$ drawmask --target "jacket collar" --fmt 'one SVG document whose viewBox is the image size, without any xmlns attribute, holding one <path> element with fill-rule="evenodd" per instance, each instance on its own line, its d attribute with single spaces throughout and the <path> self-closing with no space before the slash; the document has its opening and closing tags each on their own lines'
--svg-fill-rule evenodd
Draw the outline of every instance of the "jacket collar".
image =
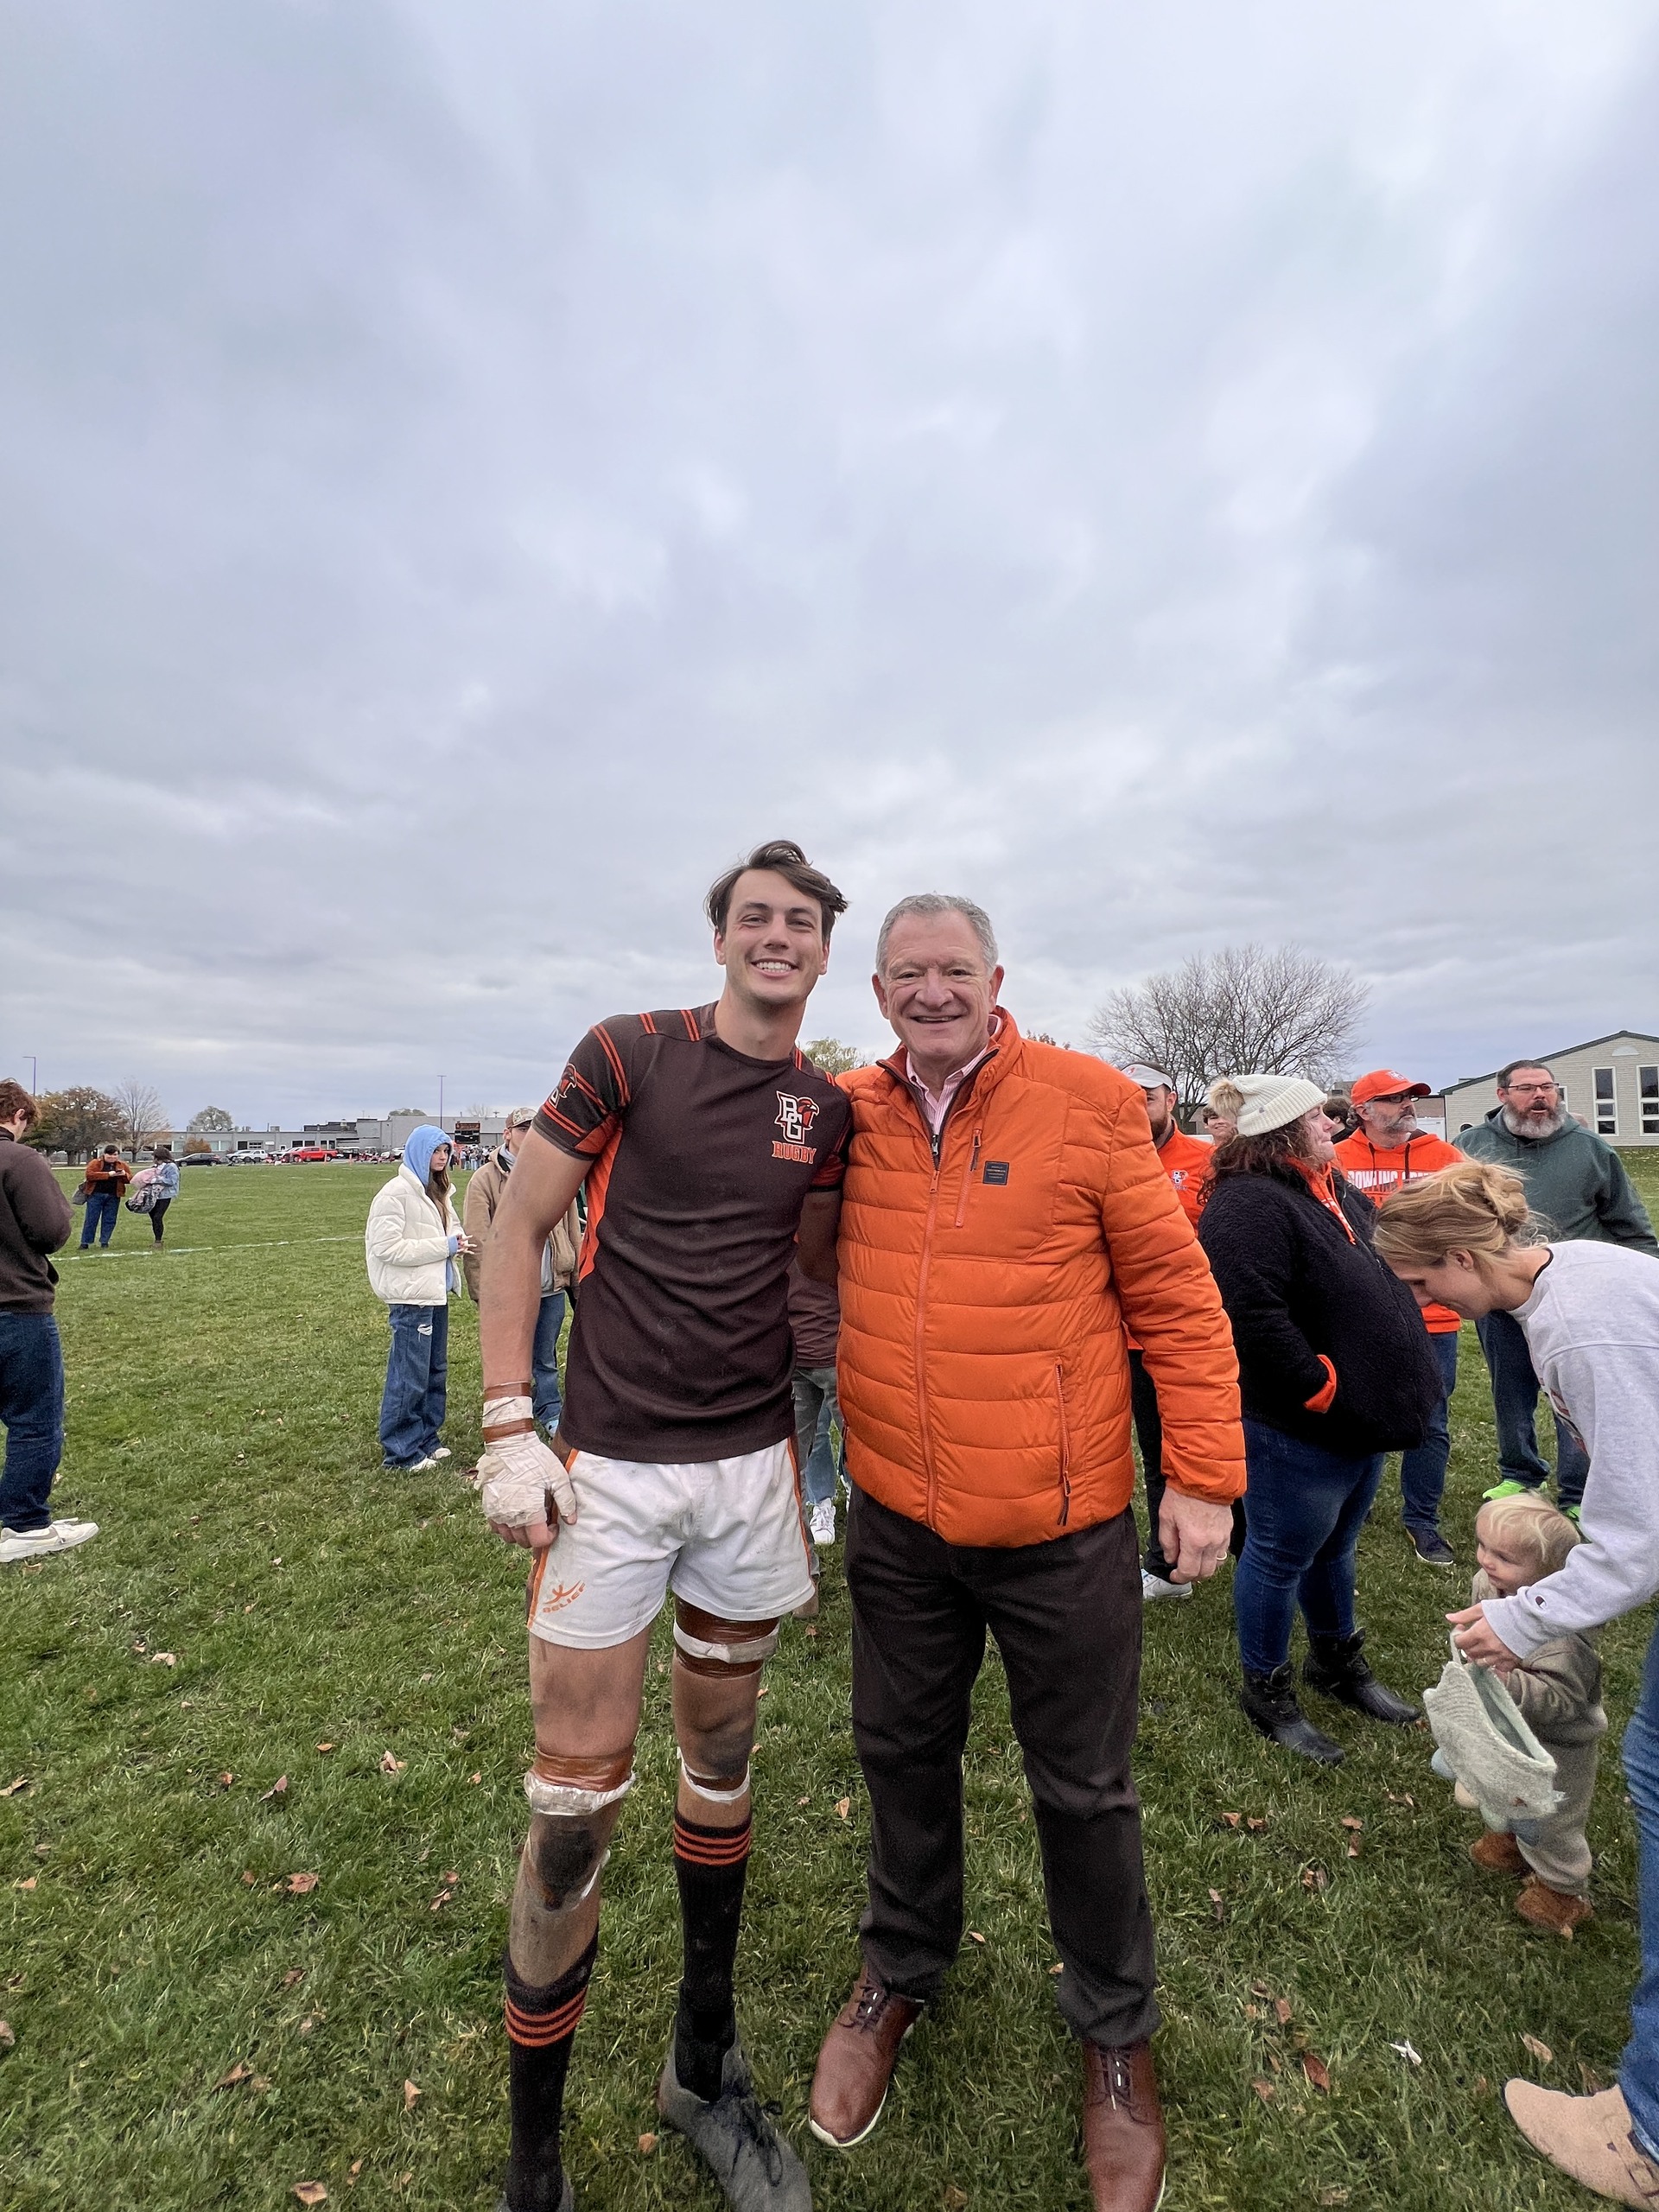
<svg viewBox="0 0 1659 2212">
<path fill-rule="evenodd" d="M 993 1008 L 993 1018 L 996 1024 L 988 1051 L 963 1079 L 952 1102 L 953 1111 L 971 1093 L 982 1096 L 1005 1078 L 1017 1063 L 1024 1043 L 1013 1016 L 1000 1004 Z M 893 1055 L 877 1064 L 890 1077 L 890 1090 L 910 1094 L 912 1087 L 908 1073 L 906 1048 L 900 1045 Z"/>
</svg>

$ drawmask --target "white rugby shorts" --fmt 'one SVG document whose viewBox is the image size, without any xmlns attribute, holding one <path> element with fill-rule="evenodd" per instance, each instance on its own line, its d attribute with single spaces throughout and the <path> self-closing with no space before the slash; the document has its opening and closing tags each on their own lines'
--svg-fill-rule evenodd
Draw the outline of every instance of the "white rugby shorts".
<svg viewBox="0 0 1659 2212">
<path fill-rule="evenodd" d="M 810 1551 L 803 1516 L 793 1437 L 741 1456 L 708 1462 L 658 1464 L 617 1460 L 577 1451 L 567 1465 L 577 1498 L 577 1519 L 560 1525 L 555 1543 L 537 1558 L 530 1585 L 529 1625 L 531 1632 L 556 1645 L 607 1649 L 627 1642 L 655 1620 L 669 1592 L 721 1619 L 743 1623 L 782 1618 L 811 1593 Z"/>
</svg>

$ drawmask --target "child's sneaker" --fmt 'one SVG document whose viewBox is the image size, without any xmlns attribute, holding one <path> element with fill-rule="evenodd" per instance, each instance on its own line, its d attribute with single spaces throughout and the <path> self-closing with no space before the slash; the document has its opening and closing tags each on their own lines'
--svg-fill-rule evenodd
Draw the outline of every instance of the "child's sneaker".
<svg viewBox="0 0 1659 2212">
<path fill-rule="evenodd" d="M 1468 1847 L 1471 1861 L 1484 1871 L 1510 1874 L 1528 1874 L 1529 1866 L 1513 1835 L 1506 1832 L 1487 1830 Z"/>
</svg>

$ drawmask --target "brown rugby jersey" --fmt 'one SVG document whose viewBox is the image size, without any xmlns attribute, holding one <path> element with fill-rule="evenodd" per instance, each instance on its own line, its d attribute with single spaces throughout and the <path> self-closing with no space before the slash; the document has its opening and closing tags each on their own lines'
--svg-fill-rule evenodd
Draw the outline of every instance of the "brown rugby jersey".
<svg viewBox="0 0 1659 2212">
<path fill-rule="evenodd" d="M 803 1205 L 810 1191 L 836 1188 L 842 1179 L 851 1116 L 846 1095 L 797 1051 L 785 1061 L 760 1061 L 738 1053 L 716 1035 L 714 1006 L 616 1017 L 594 1026 L 575 1048 L 556 1090 L 536 1116 L 537 1130 L 567 1153 L 594 1160 L 587 1180 L 588 1213 L 559 1435 L 566 1445 L 606 1457 L 657 1464 L 734 1457 L 779 1442 L 793 1433 L 787 1280 Z"/>
</svg>

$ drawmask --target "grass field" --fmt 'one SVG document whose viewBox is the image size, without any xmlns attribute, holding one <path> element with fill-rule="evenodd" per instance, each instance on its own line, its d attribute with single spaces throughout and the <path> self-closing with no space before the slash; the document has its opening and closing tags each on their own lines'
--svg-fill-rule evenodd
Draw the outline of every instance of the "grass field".
<svg viewBox="0 0 1659 2212">
<path fill-rule="evenodd" d="M 292 2206 L 295 2183 L 325 2183 L 330 2205 L 490 2208 L 505 2143 L 505 2063 L 498 1974 L 529 1739 L 522 1635 L 523 1560 L 490 1539 L 460 1480 L 382 1475 L 375 1431 L 386 1329 L 363 1277 L 360 1224 L 382 1170 L 338 1166 L 188 1173 L 159 1258 L 143 1220 L 124 1213 L 111 1254 L 62 1262 L 70 1439 L 56 1509 L 100 1521 L 97 1543 L 0 1580 L 0 2202 L 11 2212 L 167 2212 Z M 1516 2070 L 1572 2089 L 1610 2078 L 1637 1962 L 1632 1834 L 1614 1757 L 1605 1760 L 1593 1829 L 1597 1917 L 1570 1946 L 1529 1932 L 1464 1853 L 1472 1829 L 1428 1770 L 1429 1741 L 1318 1707 L 1351 1755 L 1335 1774 L 1290 1763 L 1239 1717 L 1225 1586 L 1149 1613 L 1139 1766 L 1167 2023 L 1157 2047 L 1172 2132 L 1169 2212 L 1336 2205 L 1422 2212 L 1587 2205 L 1512 2130 L 1497 2093 Z M 1053 2005 L 1035 1846 L 999 1669 L 987 1663 L 969 1758 L 970 1940 L 946 1998 L 911 2041 L 879 2134 L 845 2158 L 810 2143 L 804 2107 L 818 2040 L 853 1972 L 865 1819 L 847 1715 L 849 1623 L 835 1555 L 816 1637 L 790 1626 L 764 1702 L 739 2017 L 825 2210 L 1087 2206 L 1077 2153 L 1077 2063 Z M 599 1967 L 573 2066 L 568 2156 L 586 2208 L 714 2207 L 719 2200 L 675 2138 L 642 2149 L 674 2001 L 679 1930 L 668 1848 L 672 1755 L 659 1650 L 632 1797 L 610 1866 Z M 1398 1533 L 1392 1477 L 1361 1551 L 1362 1616 L 1388 1680 L 1416 1691 L 1440 1671 L 1445 1609 L 1467 1585 L 1416 1566 Z M 1493 1465 L 1490 1403 L 1471 1332 L 1457 1409 L 1449 1532 L 1465 1557 L 1476 1498 Z M 480 1411 L 475 1332 L 464 1303 L 454 1311 L 449 1440 L 467 1464 Z M 1648 1619 L 1607 1633 L 1607 1699 L 1616 1732 L 1632 1706 Z M 1304 2051 L 1328 2068 L 1328 2092 L 1309 2085 Z"/>
</svg>

